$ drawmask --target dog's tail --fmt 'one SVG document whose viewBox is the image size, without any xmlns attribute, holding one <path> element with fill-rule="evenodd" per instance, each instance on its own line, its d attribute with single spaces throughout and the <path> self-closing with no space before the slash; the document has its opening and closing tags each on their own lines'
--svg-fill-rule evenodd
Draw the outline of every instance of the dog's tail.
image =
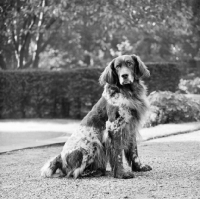
<svg viewBox="0 0 200 199">
<path fill-rule="evenodd" d="M 44 177 L 60 177 L 64 175 L 62 171 L 62 161 L 61 154 L 58 155 L 53 158 L 52 158 L 46 163 L 44 165 L 41 169 L 41 176 Z M 59 170 L 59 173 L 56 173 L 57 170 Z"/>
</svg>

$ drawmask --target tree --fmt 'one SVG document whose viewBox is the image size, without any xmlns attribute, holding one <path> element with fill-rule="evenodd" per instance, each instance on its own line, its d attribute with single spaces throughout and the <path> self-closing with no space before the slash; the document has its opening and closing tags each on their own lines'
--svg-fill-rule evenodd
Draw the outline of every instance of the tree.
<svg viewBox="0 0 200 199">
<path fill-rule="evenodd" d="M 191 19 L 191 23 L 193 27 L 194 36 L 193 41 L 194 41 L 194 45 L 193 45 L 196 51 L 196 57 L 200 58 L 200 1 L 196 0 L 193 0 L 191 3 L 192 10 L 193 14 Z"/>
<path fill-rule="evenodd" d="M 76 1 L 74 5 L 69 7 L 68 12 L 72 13 L 71 19 L 63 27 L 61 27 L 62 31 L 67 32 L 67 34 L 57 36 L 65 41 L 56 44 L 56 46 L 52 45 L 53 48 L 57 48 L 59 52 L 64 52 L 63 57 L 73 57 L 73 60 L 66 62 L 72 65 L 80 65 L 77 60 L 81 60 L 81 64 L 87 66 L 96 66 L 101 65 L 105 66 L 105 63 L 121 53 L 135 53 L 141 55 L 144 61 L 158 61 L 181 60 L 190 55 L 192 46 L 192 42 L 191 42 L 193 35 L 191 31 L 191 24 L 189 23 L 191 18 L 191 6 L 184 0 L 175 1 L 171 0 L 167 1 L 154 0 L 128 1 L 119 0 L 115 1 L 111 0 L 107 1 L 91 1 Z M 65 61 L 63 58 L 62 65 L 67 65 Z M 191 56 L 195 56 L 193 52 Z M 78 55 L 74 59 L 74 55 Z M 69 26 L 71 28 L 65 28 Z"/>
<path fill-rule="evenodd" d="M 198 0 L 194 0 L 190 2 L 186 0 L 142 0 L 138 1 L 128 0 L 89 0 L 85 1 L 75 0 L 29 0 L 25 1 L 21 0 L 2 0 L 4 3 L 0 7 L 3 12 L 1 13 L 4 29 L 0 30 L 0 34 L 4 35 L 7 42 L 5 46 L 12 42 L 12 47 L 9 51 L 15 51 L 15 55 L 17 62 L 17 68 L 21 68 L 56 67 L 99 66 L 103 66 L 114 57 L 123 53 L 135 53 L 141 56 L 144 61 L 167 61 L 182 60 L 194 57 L 198 54 L 199 45 L 197 40 L 198 30 L 198 10 L 196 12 Z"/>
<path fill-rule="evenodd" d="M 3 22 L 6 28 L 4 31 L 4 34 L 13 45 L 17 62 L 17 68 L 26 68 L 31 66 L 33 68 L 38 68 L 39 58 L 39 54 L 45 49 L 52 37 L 52 35 L 57 29 L 60 24 L 60 19 L 58 16 L 58 12 L 56 7 L 58 3 L 51 0 L 26 0 L 28 1 L 18 0 L 14 1 L 10 0 L 4 0 L 2 10 Z"/>
</svg>

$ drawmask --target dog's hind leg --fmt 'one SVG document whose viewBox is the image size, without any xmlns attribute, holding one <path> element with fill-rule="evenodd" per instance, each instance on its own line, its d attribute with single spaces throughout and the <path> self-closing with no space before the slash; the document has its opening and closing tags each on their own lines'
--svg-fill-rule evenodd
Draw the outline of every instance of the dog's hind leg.
<svg viewBox="0 0 200 199">
<path fill-rule="evenodd" d="M 41 169 L 41 176 L 44 177 L 63 177 L 65 175 L 62 170 L 62 162 L 61 155 L 59 155 L 51 159 L 46 163 L 45 164 Z M 57 169 L 59 172 L 60 173 L 56 173 Z"/>
<path fill-rule="evenodd" d="M 74 177 L 75 179 L 82 175 L 84 176 L 86 171 L 85 171 L 87 167 L 89 167 L 93 162 L 91 154 L 86 150 L 82 148 L 79 148 L 68 154 L 67 153 L 65 157 L 63 157 L 64 161 L 64 167 L 66 171 L 67 175 L 67 177 Z"/>
<path fill-rule="evenodd" d="M 83 164 L 85 164 L 86 166 L 81 176 L 85 177 L 92 176 L 94 177 L 105 176 L 106 172 L 107 159 L 106 157 L 104 148 L 96 143 L 93 143 L 91 147 L 89 148 L 92 149 L 89 153 L 85 153 L 84 156 L 82 163 Z M 85 163 L 86 161 L 86 164 Z"/>
<path fill-rule="evenodd" d="M 106 164 L 105 160 L 104 163 L 100 164 L 99 164 L 98 160 L 93 160 L 95 161 L 88 166 L 87 167 L 82 175 L 82 176 L 86 177 L 90 176 L 95 177 L 105 176 L 106 174 Z"/>
<path fill-rule="evenodd" d="M 84 152 L 85 154 L 84 149 L 75 149 L 75 150 L 69 153 L 67 152 L 63 154 L 64 153 L 60 153 L 62 154 L 63 166 L 63 170 L 65 170 L 67 177 L 71 177 L 78 178 L 84 170 L 85 169 L 85 165 L 84 158 L 85 160 Z"/>
</svg>

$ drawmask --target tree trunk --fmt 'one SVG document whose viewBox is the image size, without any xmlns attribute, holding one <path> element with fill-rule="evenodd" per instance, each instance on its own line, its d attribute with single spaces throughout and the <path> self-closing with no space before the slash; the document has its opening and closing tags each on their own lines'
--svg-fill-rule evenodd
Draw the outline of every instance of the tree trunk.
<svg viewBox="0 0 200 199">
<path fill-rule="evenodd" d="M 21 62 L 20 61 L 20 56 L 18 52 L 15 52 L 15 54 L 17 62 L 17 68 L 18 70 L 21 66 L 20 65 Z"/>
<path fill-rule="evenodd" d="M 38 45 L 40 44 L 36 44 L 36 48 L 35 46 L 36 50 L 33 55 L 33 61 L 32 68 L 37 69 L 39 66 L 39 50 Z"/>
<path fill-rule="evenodd" d="M 87 55 L 84 55 L 84 60 L 83 60 L 86 65 L 89 66 L 90 66 L 91 62 L 91 58 L 89 54 L 85 54 Z"/>
<path fill-rule="evenodd" d="M 0 68 L 4 70 L 6 70 L 7 66 L 6 68 L 6 62 L 5 64 L 4 58 L 2 54 L 0 54 Z"/>
<path fill-rule="evenodd" d="M 34 68 L 38 68 L 39 63 L 39 59 L 40 47 L 43 35 L 44 34 L 40 32 L 41 30 L 42 25 L 44 20 L 44 10 L 41 10 L 39 17 L 37 33 L 36 38 L 35 49 L 33 55 L 33 63 L 32 67 Z M 41 8 L 44 8 L 46 4 L 46 0 L 41 0 Z"/>
<path fill-rule="evenodd" d="M 19 69 L 23 68 L 24 64 L 24 50 L 22 49 L 17 52 L 15 52 L 16 57 L 17 61 L 17 69 Z"/>
</svg>

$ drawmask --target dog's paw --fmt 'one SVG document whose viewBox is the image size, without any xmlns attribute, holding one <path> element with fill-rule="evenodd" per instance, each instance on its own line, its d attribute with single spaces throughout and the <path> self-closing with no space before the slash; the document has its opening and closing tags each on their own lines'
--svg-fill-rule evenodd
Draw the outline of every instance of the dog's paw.
<svg viewBox="0 0 200 199">
<path fill-rule="evenodd" d="M 137 172 L 145 172 L 153 170 L 152 169 L 152 167 L 148 165 L 143 165 L 137 166 L 139 165 L 133 165 L 132 167 L 132 171 Z"/>
<path fill-rule="evenodd" d="M 125 171 L 121 172 L 120 172 L 114 175 L 114 178 L 123 179 L 130 179 L 135 177 L 134 173 L 130 171 L 125 172 Z"/>
<path fill-rule="evenodd" d="M 93 170 L 93 171 L 88 169 L 84 171 L 81 176 L 84 177 L 99 177 L 107 175 L 106 174 L 106 169 L 101 169 Z"/>
<path fill-rule="evenodd" d="M 141 170 L 145 172 L 147 171 L 151 171 L 152 169 L 152 167 L 148 165 L 142 165 L 142 166 Z"/>
<path fill-rule="evenodd" d="M 92 175 L 92 176 L 97 177 L 105 176 L 106 174 L 106 170 L 104 169 L 97 169 Z"/>
</svg>

